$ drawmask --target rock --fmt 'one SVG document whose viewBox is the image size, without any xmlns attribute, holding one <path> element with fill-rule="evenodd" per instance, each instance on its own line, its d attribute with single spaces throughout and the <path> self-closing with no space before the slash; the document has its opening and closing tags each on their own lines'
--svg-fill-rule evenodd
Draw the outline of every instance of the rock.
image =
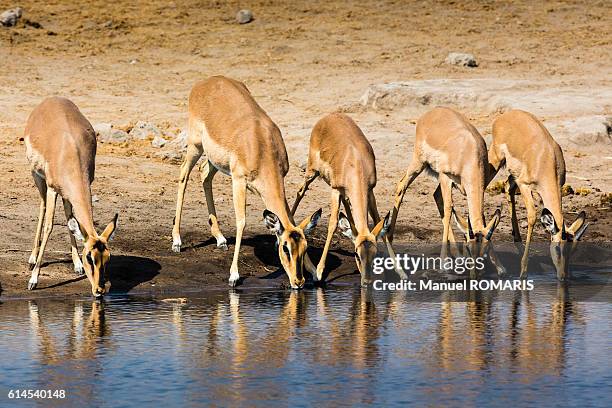
<svg viewBox="0 0 612 408">
<path fill-rule="evenodd" d="M 92 126 L 97 136 L 97 140 L 104 143 L 106 142 L 111 143 L 121 143 L 127 141 L 129 137 L 128 133 L 120 129 L 114 128 L 112 124 L 106 123 L 99 123 Z"/>
<path fill-rule="evenodd" d="M 182 130 L 173 140 L 169 141 L 163 145 L 160 152 L 155 155 L 163 159 L 179 163 L 187 149 L 187 141 L 188 135 L 186 130 Z"/>
<path fill-rule="evenodd" d="M 160 136 L 155 136 L 151 144 L 152 146 L 156 148 L 160 148 L 164 146 L 168 141 Z"/>
<path fill-rule="evenodd" d="M 607 105 L 612 98 L 612 86 L 599 86 L 595 88 L 588 86 L 570 86 L 554 81 L 509 80 L 505 79 L 485 78 L 481 79 L 440 79 L 385 83 L 371 85 L 359 100 L 362 108 L 378 110 L 401 110 L 410 116 L 418 116 L 436 106 L 448 106 L 468 114 L 492 115 L 512 109 L 523 109 L 543 119 L 547 117 L 575 117 L 589 115 L 601 111 L 602 107 Z"/>
<path fill-rule="evenodd" d="M 15 8 L 6 10 L 0 14 L 0 25 L 7 27 L 11 27 L 16 25 L 18 20 L 22 17 L 23 11 L 19 6 Z"/>
<path fill-rule="evenodd" d="M 250 23 L 253 19 L 253 14 L 251 10 L 245 9 L 241 9 L 236 15 L 236 21 L 240 24 L 245 24 Z"/>
<path fill-rule="evenodd" d="M 94 203 L 99 202 L 99 197 L 97 195 L 93 195 L 91 198 L 92 202 Z"/>
<path fill-rule="evenodd" d="M 154 139 L 162 136 L 162 132 L 154 125 L 148 122 L 142 121 L 138 121 L 134 127 L 130 130 L 129 135 L 131 138 L 139 140 L 145 140 L 149 138 Z"/>
<path fill-rule="evenodd" d="M 444 62 L 451 65 L 455 65 L 469 67 L 477 67 L 478 64 L 475 58 L 472 54 L 462 53 L 458 53 L 452 52 L 454 53 L 449 53 Z"/>
<path fill-rule="evenodd" d="M 612 116 L 598 115 L 592 116 L 584 116 L 554 124 L 549 129 L 556 139 L 565 139 L 574 144 L 585 146 L 599 143 L 604 144 L 612 144 Z"/>
</svg>

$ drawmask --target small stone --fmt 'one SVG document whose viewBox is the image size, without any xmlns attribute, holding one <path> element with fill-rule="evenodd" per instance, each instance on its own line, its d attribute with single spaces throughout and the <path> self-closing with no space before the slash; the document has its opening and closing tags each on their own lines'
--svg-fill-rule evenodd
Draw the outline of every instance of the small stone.
<svg viewBox="0 0 612 408">
<path fill-rule="evenodd" d="M 11 27 L 16 25 L 18 20 L 22 17 L 23 11 L 19 6 L 15 8 L 6 10 L 0 14 L 0 25 L 7 27 Z"/>
<path fill-rule="evenodd" d="M 163 138 L 160 136 L 155 136 L 151 144 L 152 144 L 152 146 L 156 148 L 160 148 L 167 144 L 168 141 Z"/>
<path fill-rule="evenodd" d="M 97 195 L 93 195 L 92 198 L 91 197 L 93 203 L 99 202 L 99 197 Z"/>
<path fill-rule="evenodd" d="M 477 67 L 478 64 L 475 58 L 472 54 L 462 53 L 456 53 L 452 52 L 454 53 L 449 53 L 444 62 L 451 65 L 455 65 L 469 67 Z"/>
<path fill-rule="evenodd" d="M 161 137 L 162 133 L 156 126 L 148 122 L 142 121 L 138 121 L 129 133 L 129 136 L 134 139 L 145 140 L 149 138 L 154 139 L 157 137 Z"/>
<path fill-rule="evenodd" d="M 163 160 L 174 162 L 180 162 L 183 156 L 187 149 L 187 142 L 188 134 L 186 130 L 182 130 L 174 139 L 166 142 L 160 152 L 155 155 Z"/>
<path fill-rule="evenodd" d="M 246 9 L 241 9 L 236 15 L 236 21 L 240 24 L 245 24 L 250 23 L 253 19 L 253 14 L 250 10 Z"/>
<path fill-rule="evenodd" d="M 126 132 L 120 129 L 114 128 L 112 124 L 106 123 L 99 123 L 94 125 L 93 126 L 95 133 L 96 131 L 97 138 L 100 142 L 119 143 L 124 142 L 128 140 L 129 136 Z"/>
</svg>

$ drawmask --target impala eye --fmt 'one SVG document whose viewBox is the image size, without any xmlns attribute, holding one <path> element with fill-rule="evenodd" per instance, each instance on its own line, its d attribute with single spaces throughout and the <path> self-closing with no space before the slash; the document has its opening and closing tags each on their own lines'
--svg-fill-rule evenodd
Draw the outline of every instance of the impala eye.
<svg viewBox="0 0 612 408">
<path fill-rule="evenodd" d="M 284 243 L 283 247 L 282 247 L 285 254 L 289 259 L 290 256 L 290 252 L 286 243 L 285 245 Z"/>
<path fill-rule="evenodd" d="M 91 266 L 94 266 L 94 262 L 90 252 L 86 256 L 86 258 L 88 262 Z"/>
</svg>

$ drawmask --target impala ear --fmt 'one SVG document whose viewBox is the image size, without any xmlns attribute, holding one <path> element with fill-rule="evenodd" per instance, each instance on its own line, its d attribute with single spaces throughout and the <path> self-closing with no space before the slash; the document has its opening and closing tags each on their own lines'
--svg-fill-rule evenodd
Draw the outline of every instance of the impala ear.
<svg viewBox="0 0 612 408">
<path fill-rule="evenodd" d="M 284 228 L 281 223 L 277 215 L 270 211 L 266 209 L 263 213 L 264 222 L 266 226 L 270 231 L 278 236 L 282 234 L 284 230 Z"/>
<path fill-rule="evenodd" d="M 339 227 L 341 233 L 345 236 L 353 241 L 355 240 L 355 236 L 353 233 L 349 219 L 348 219 L 344 213 L 340 212 L 338 222 L 338 229 Z"/>
<path fill-rule="evenodd" d="M 383 220 L 379 221 L 379 223 L 373 228 L 372 233 L 376 238 L 377 239 L 384 237 L 387 233 L 390 227 L 390 212 L 388 212 Z"/>
<path fill-rule="evenodd" d="M 490 240 L 491 238 L 493 233 L 497 227 L 499 223 L 501 215 L 501 211 L 500 211 L 499 207 L 495 212 L 493 217 L 486 227 L 487 234 L 485 239 Z"/>
<path fill-rule="evenodd" d="M 300 223 L 299 227 L 303 230 L 305 236 L 312 232 L 317 225 L 322 213 L 322 208 L 320 208 L 311 215 L 311 217 L 305 219 Z"/>
<path fill-rule="evenodd" d="M 569 228 L 566 228 L 566 231 L 572 235 L 575 235 L 578 230 L 582 227 L 586 220 L 586 213 L 582 210 L 576 219 Z"/>
<path fill-rule="evenodd" d="M 589 224 L 586 221 L 586 213 L 583 211 L 581 211 L 577 218 L 567 230 L 573 237 L 574 242 L 575 241 L 579 240 L 586 230 Z"/>
<path fill-rule="evenodd" d="M 543 225 L 546 229 L 551 235 L 556 235 L 560 230 L 556 223 L 554 218 L 551 212 L 546 208 L 544 208 L 541 213 L 540 220 Z"/>
<path fill-rule="evenodd" d="M 84 242 L 87 240 L 86 237 L 87 234 L 82 232 L 80 228 L 80 226 L 77 220 L 73 217 L 71 217 L 68 221 L 67 225 L 68 225 L 69 230 L 77 240 Z"/>
<path fill-rule="evenodd" d="M 115 214 L 112 221 L 107 225 L 105 229 L 100 236 L 108 242 L 112 241 L 118 225 L 118 214 Z"/>
</svg>

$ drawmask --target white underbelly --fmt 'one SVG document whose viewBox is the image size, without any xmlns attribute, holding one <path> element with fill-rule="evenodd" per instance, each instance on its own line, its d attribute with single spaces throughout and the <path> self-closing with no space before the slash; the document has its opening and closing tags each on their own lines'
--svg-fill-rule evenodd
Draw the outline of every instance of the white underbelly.
<svg viewBox="0 0 612 408">
<path fill-rule="evenodd" d="M 35 149 L 34 149 L 26 138 L 26 156 L 29 163 L 30 163 L 31 169 L 36 175 L 44 179 L 46 178 L 46 163 L 44 159 L 40 153 Z"/>
<path fill-rule="evenodd" d="M 230 161 L 231 163 L 231 152 L 230 152 L 210 138 L 208 131 L 207 131 L 204 123 L 199 123 L 199 129 L 201 132 L 203 149 L 208 161 L 219 171 L 224 174 L 231 176 Z"/>
</svg>

